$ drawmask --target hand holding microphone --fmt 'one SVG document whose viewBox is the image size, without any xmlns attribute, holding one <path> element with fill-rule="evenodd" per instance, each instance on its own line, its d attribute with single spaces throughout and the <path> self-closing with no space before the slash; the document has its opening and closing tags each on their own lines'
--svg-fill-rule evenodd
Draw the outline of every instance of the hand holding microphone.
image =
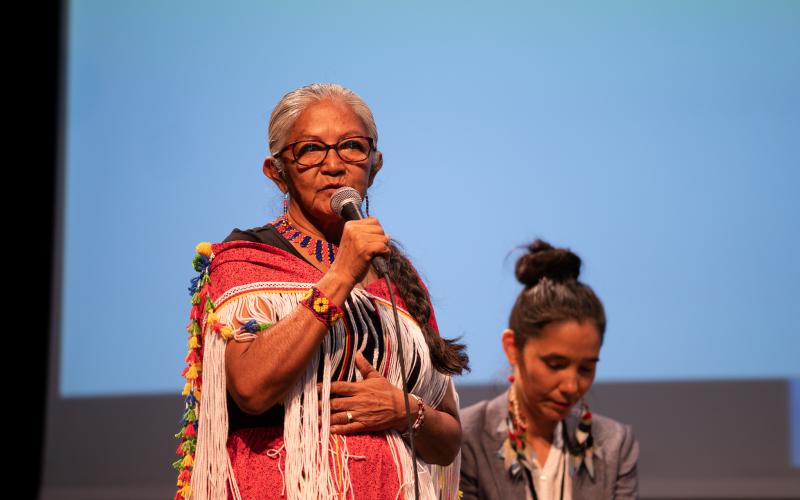
<svg viewBox="0 0 800 500">
<path fill-rule="evenodd" d="M 337 190 L 332 196 L 330 201 L 332 210 L 346 221 L 354 222 L 345 226 L 334 267 L 342 266 L 353 271 L 353 277 L 356 283 L 362 280 L 366 274 L 370 260 L 378 275 L 384 276 L 388 269 L 386 261 L 383 255 L 389 255 L 389 239 L 376 219 L 365 219 L 360 209 L 361 197 L 355 189 L 345 186 Z"/>
</svg>

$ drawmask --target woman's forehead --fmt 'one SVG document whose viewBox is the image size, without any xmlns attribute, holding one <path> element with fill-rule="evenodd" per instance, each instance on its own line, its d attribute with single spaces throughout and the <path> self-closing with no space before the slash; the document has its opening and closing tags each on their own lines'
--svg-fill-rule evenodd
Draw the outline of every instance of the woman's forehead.
<svg viewBox="0 0 800 500">
<path fill-rule="evenodd" d="M 333 136 L 337 139 L 347 135 L 367 135 L 365 124 L 348 103 L 333 99 L 326 99 L 321 101 L 310 104 L 298 117 L 291 129 L 292 140 L 300 140 L 306 138 L 321 138 L 325 136 Z"/>
<path fill-rule="evenodd" d="M 600 349 L 600 336 L 594 323 L 590 321 L 584 321 L 580 322 L 572 320 L 571 321 L 552 323 L 543 328 L 538 336 L 529 338 L 525 345 L 525 351 L 538 355 L 556 354 L 575 359 L 589 359 L 597 357 Z"/>
</svg>

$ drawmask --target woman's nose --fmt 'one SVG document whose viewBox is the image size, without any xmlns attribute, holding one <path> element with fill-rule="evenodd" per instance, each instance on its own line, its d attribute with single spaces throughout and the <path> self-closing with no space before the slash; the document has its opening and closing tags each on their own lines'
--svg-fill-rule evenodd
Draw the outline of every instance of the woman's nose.
<svg viewBox="0 0 800 500">
<path fill-rule="evenodd" d="M 328 175 L 338 175 L 346 171 L 346 163 L 340 158 L 335 150 L 330 150 L 328 154 L 323 162 L 320 166 L 320 170 Z"/>
<path fill-rule="evenodd" d="M 561 391 L 565 396 L 569 397 L 570 401 L 577 399 L 579 389 L 578 374 L 567 370 L 561 384 Z"/>
</svg>

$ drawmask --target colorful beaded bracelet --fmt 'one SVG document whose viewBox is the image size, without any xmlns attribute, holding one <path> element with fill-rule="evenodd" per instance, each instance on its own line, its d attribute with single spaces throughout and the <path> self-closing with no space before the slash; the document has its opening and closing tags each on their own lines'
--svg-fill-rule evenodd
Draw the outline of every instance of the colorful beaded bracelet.
<svg viewBox="0 0 800 500">
<path fill-rule="evenodd" d="M 315 286 L 312 286 L 303 298 L 300 303 L 313 312 L 316 318 L 328 327 L 330 327 L 339 319 L 343 316 L 343 312 L 341 308 L 331 301 Z"/>
</svg>

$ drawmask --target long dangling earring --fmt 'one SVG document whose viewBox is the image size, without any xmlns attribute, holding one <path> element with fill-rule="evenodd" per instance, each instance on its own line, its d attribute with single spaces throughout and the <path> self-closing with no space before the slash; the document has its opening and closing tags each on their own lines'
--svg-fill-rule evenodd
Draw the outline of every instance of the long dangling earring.
<svg viewBox="0 0 800 500">
<path fill-rule="evenodd" d="M 577 432 L 582 433 L 577 436 L 579 444 L 589 446 L 591 446 L 591 443 L 587 443 L 588 437 L 591 436 L 592 418 L 592 414 L 588 406 L 583 398 L 580 399 L 580 419 Z"/>
<path fill-rule="evenodd" d="M 288 191 L 284 193 L 283 202 L 283 217 L 285 218 L 289 217 L 288 216 L 289 194 Z"/>
<path fill-rule="evenodd" d="M 366 214 L 366 217 L 370 217 L 369 202 L 369 197 L 368 193 L 365 193 Z"/>
<path fill-rule="evenodd" d="M 594 441 L 592 434 L 592 414 L 588 406 L 582 398 L 581 400 L 580 419 L 575 434 L 575 443 L 571 445 L 566 432 L 566 427 L 564 427 L 564 438 L 566 442 L 573 461 L 573 466 L 576 470 L 580 469 L 581 465 L 585 466 L 590 478 L 594 478 L 594 464 L 593 459 L 594 451 L 593 447 Z"/>
<path fill-rule="evenodd" d="M 591 448 L 593 444 L 592 432 L 592 413 L 582 397 L 580 401 L 580 415 L 578 425 L 575 431 L 575 442 L 570 451 L 574 455 L 583 455 L 587 449 Z"/>
</svg>

